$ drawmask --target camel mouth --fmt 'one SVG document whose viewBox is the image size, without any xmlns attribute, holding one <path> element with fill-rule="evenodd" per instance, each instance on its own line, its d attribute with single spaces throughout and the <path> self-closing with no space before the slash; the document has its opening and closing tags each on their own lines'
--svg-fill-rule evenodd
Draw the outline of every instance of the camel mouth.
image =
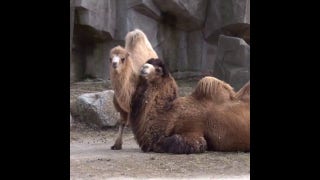
<svg viewBox="0 0 320 180">
<path fill-rule="evenodd" d="M 145 77 L 149 74 L 143 70 L 140 72 L 141 77 L 142 76 Z"/>
<path fill-rule="evenodd" d="M 145 64 L 141 67 L 140 74 L 141 76 L 146 77 L 154 70 L 151 70 L 155 68 L 150 64 L 147 63 Z"/>
</svg>

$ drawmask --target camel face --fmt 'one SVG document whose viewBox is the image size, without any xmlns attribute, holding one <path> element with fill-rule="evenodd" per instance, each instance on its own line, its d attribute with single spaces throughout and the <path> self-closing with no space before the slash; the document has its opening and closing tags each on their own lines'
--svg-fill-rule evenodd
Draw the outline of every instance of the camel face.
<svg viewBox="0 0 320 180">
<path fill-rule="evenodd" d="M 151 82 L 163 77 L 168 76 L 168 71 L 165 67 L 164 63 L 159 59 L 155 59 L 153 58 L 149 60 L 141 67 L 140 72 L 140 76 L 144 77 L 144 78 L 150 82 Z"/>
<path fill-rule="evenodd" d="M 152 65 L 148 63 L 144 64 L 141 68 L 140 73 L 140 75 L 146 78 L 147 79 L 153 74 L 155 73 L 155 67 Z"/>
<path fill-rule="evenodd" d="M 119 54 L 115 54 L 114 56 L 113 54 L 111 58 L 110 56 L 110 64 L 112 68 L 118 72 L 120 72 L 122 68 L 123 64 L 125 60 L 125 57 L 123 55 Z"/>
<path fill-rule="evenodd" d="M 156 80 L 162 76 L 163 74 L 162 68 L 156 65 L 151 64 L 147 63 L 143 65 L 140 70 L 140 76 L 144 77 L 144 78 L 150 82 L 152 82 Z"/>
</svg>

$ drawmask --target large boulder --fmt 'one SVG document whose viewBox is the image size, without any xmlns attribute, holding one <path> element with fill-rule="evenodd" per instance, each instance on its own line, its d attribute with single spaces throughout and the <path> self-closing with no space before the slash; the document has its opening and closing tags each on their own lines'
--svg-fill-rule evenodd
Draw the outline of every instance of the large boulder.
<svg viewBox="0 0 320 180">
<path fill-rule="evenodd" d="M 153 0 L 129 0 L 128 3 L 128 8 L 132 8 L 140 13 L 145 15 L 156 20 L 160 20 L 161 18 L 161 13 L 158 7 L 154 4 Z"/>
<path fill-rule="evenodd" d="M 76 0 L 75 2 L 75 6 L 77 10 L 77 24 L 80 25 L 84 26 L 85 30 L 91 32 L 92 34 L 95 38 L 104 39 L 109 39 L 114 36 L 115 32 L 115 26 L 116 21 L 113 20 L 116 18 L 116 4 L 114 0 Z"/>
<path fill-rule="evenodd" d="M 114 90 L 106 90 L 106 91 L 95 93 L 88 93 L 80 95 L 75 102 L 76 110 L 75 114 L 76 114 L 78 120 L 85 122 L 94 127 L 104 127 L 115 126 L 117 123 L 120 117 L 119 113 L 115 110 L 113 103 Z"/>
<path fill-rule="evenodd" d="M 206 40 L 211 43 L 216 44 L 218 40 L 220 34 L 223 34 L 231 36 L 235 36 L 243 38 L 244 34 L 247 34 L 250 27 L 250 0 L 212 0 L 208 2 L 207 18 L 205 23 L 204 34 Z"/>
<path fill-rule="evenodd" d="M 233 86 L 235 90 L 239 90 L 244 84 L 250 80 L 250 47 L 244 40 L 240 38 L 227 36 L 223 35 L 220 35 L 218 45 L 218 50 L 217 59 L 214 68 L 214 76 L 220 79 L 225 81 Z"/>
<path fill-rule="evenodd" d="M 162 13 L 162 16 L 164 23 L 168 23 L 173 26 L 179 29 L 187 31 L 191 31 L 200 29 L 203 27 L 205 19 L 207 4 L 207 0 L 153 0 L 156 5 L 158 6 Z"/>
</svg>

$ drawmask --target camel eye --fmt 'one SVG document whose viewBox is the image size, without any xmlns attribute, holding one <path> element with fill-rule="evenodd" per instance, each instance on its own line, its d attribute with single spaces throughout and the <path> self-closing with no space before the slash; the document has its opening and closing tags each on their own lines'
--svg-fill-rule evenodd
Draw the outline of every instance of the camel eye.
<svg viewBox="0 0 320 180">
<path fill-rule="evenodd" d="M 159 73 L 161 72 L 161 69 L 160 68 L 156 68 L 156 72 Z"/>
<path fill-rule="evenodd" d="M 112 58 L 109 58 L 110 63 L 112 60 Z"/>
<path fill-rule="evenodd" d="M 124 62 L 125 58 L 121 58 L 121 61 Z"/>
</svg>

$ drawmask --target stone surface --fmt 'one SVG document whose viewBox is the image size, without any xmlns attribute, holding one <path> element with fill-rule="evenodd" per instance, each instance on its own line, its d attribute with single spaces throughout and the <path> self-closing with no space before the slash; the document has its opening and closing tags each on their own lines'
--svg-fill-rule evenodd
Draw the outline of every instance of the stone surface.
<svg viewBox="0 0 320 180">
<path fill-rule="evenodd" d="M 246 32 L 249 26 L 250 22 L 250 0 L 213 0 L 208 2 L 208 7 L 207 14 L 204 31 L 205 38 L 208 42 L 213 43 L 217 43 L 220 34 L 233 35 L 239 37 Z"/>
<path fill-rule="evenodd" d="M 78 11 L 77 12 L 78 19 L 77 23 L 78 25 L 89 26 L 93 32 L 94 33 L 93 35 L 97 38 L 105 39 L 109 39 L 110 37 L 114 37 L 115 31 L 115 25 L 116 21 L 113 20 L 116 18 L 116 11 L 115 0 L 76 0 L 75 5 Z"/>
<path fill-rule="evenodd" d="M 218 52 L 214 70 L 214 75 L 218 78 L 225 81 L 230 84 L 236 90 L 240 89 L 246 82 L 250 80 L 250 47 L 244 40 L 240 38 L 227 36 L 223 35 L 220 35 L 218 45 Z"/>
<path fill-rule="evenodd" d="M 145 15 L 146 16 L 154 19 L 159 21 L 161 18 L 161 13 L 158 7 L 154 4 L 153 0 L 129 0 L 128 3 L 128 8 L 132 8 L 140 13 Z"/>
<path fill-rule="evenodd" d="M 250 47 L 244 40 L 239 38 L 221 35 L 219 41 L 218 48 L 219 46 L 218 53 L 219 55 L 223 55 L 223 58 L 224 62 L 238 66 L 243 67 L 249 67 L 250 63 Z"/>
<path fill-rule="evenodd" d="M 86 78 L 100 78 L 105 80 L 109 79 L 108 56 L 110 49 L 117 45 L 124 45 L 124 39 L 126 34 L 133 29 L 138 28 L 145 32 L 151 44 L 157 53 L 159 58 L 163 59 L 168 66 L 170 71 L 177 77 L 182 78 L 193 76 L 213 75 L 213 71 L 218 71 L 216 62 L 218 58 L 218 54 L 223 54 L 225 61 L 237 67 L 247 66 L 250 61 L 238 61 L 249 55 L 250 51 L 248 51 L 250 42 L 250 0 L 139 0 L 75 0 L 70 2 L 70 16 L 75 15 L 69 21 L 74 24 L 69 26 L 71 30 L 70 35 L 71 56 L 70 61 L 70 78 L 71 82 L 80 81 Z M 230 42 L 233 46 L 240 47 L 218 52 L 218 40 L 220 35 L 242 38 L 247 43 L 238 44 Z M 220 44 L 220 47 L 227 47 L 232 46 Z M 219 43 L 228 43 L 227 40 Z"/>
<path fill-rule="evenodd" d="M 70 127 L 74 126 L 73 125 L 73 119 L 71 115 L 71 112 L 70 115 Z"/>
<path fill-rule="evenodd" d="M 201 29 L 204 23 L 207 5 L 207 0 L 157 0 L 153 0 L 155 4 L 159 7 L 163 14 L 163 20 L 177 28 L 182 30 L 191 31 Z"/>
<path fill-rule="evenodd" d="M 158 40 L 157 38 L 159 34 L 158 25 L 157 21 L 138 12 L 131 8 L 132 9 L 128 9 L 127 14 L 128 12 L 127 22 L 128 28 L 128 32 L 133 30 L 137 28 L 142 30 L 146 35 L 148 38 L 150 42 L 153 47 L 157 46 Z"/>
<path fill-rule="evenodd" d="M 80 95 L 77 99 L 75 103 L 76 107 L 76 113 L 75 113 L 77 117 L 80 121 L 83 121 L 94 127 L 98 127 L 115 126 L 117 123 L 120 117 L 119 113 L 115 110 L 113 103 L 114 90 L 108 90 L 103 92 L 95 93 L 88 93 Z"/>
<path fill-rule="evenodd" d="M 162 52 L 162 56 L 164 60 L 169 67 L 169 70 L 173 73 L 175 77 L 179 78 L 197 76 L 207 75 L 213 72 L 214 64 L 216 57 L 216 52 L 217 46 L 207 43 L 203 38 L 201 31 L 184 32 L 180 30 L 169 28 L 165 25 L 161 30 L 161 34 L 160 34 L 163 39 L 159 40 Z"/>
<path fill-rule="evenodd" d="M 70 82 L 74 81 L 75 77 L 74 79 L 74 72 L 73 68 L 74 64 L 72 61 L 72 45 L 73 35 L 74 19 L 74 0 L 70 0 L 70 46 L 69 44 L 70 48 L 70 52 L 69 50 L 70 56 Z"/>
</svg>

